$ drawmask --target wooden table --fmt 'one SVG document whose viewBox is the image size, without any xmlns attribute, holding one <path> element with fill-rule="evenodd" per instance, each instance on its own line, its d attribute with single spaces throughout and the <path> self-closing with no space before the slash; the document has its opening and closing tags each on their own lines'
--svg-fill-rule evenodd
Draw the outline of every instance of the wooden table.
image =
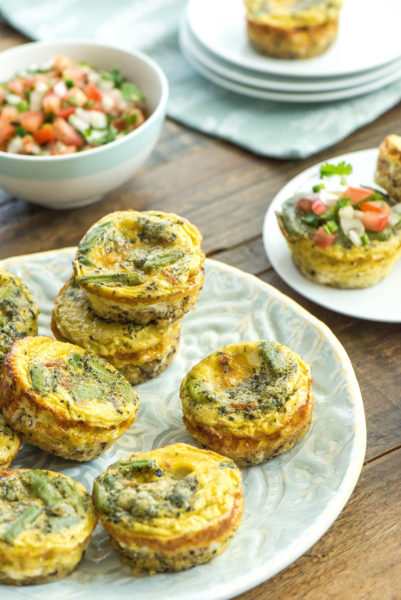
<svg viewBox="0 0 401 600">
<path fill-rule="evenodd" d="M 304 161 L 280 161 L 260 158 L 238 148 L 167 121 L 156 149 L 145 166 L 131 181 L 92 206 L 68 211 L 54 211 L 29 204 L 0 192 L 0 258 L 74 245 L 92 223 L 108 212 L 131 208 L 142 210 L 155 209 L 177 212 L 194 222 L 204 234 L 204 247 L 207 255 L 252 273 L 281 290 L 327 324 L 343 344 L 354 366 L 364 399 L 368 433 L 366 458 L 360 479 L 348 504 L 326 534 L 304 555 L 285 570 L 263 584 L 239 596 L 240 600 L 400 600 L 401 593 L 401 326 L 364 321 L 331 312 L 299 296 L 282 281 L 269 264 L 263 249 L 261 234 L 263 218 L 270 201 L 281 187 L 296 174 L 316 162 L 338 154 L 377 146 L 386 134 L 399 131 L 401 109 L 401 105 L 330 149 Z M 0 27 L 0 49 L 21 43 L 25 39 L 7 26 Z"/>
</svg>

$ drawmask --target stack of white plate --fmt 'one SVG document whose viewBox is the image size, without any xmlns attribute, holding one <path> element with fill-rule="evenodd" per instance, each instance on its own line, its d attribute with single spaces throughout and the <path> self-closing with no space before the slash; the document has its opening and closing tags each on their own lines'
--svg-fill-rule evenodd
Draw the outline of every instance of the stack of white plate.
<svg viewBox="0 0 401 600">
<path fill-rule="evenodd" d="M 321 56 L 305 60 L 285 60 L 269 58 L 253 50 L 247 39 L 244 0 L 189 0 L 180 28 L 180 43 L 182 51 L 189 63 L 200 73 L 215 83 L 230 90 L 255 98 L 285 102 L 322 102 L 345 99 L 375 91 L 401 79 L 401 45 L 399 33 L 401 18 L 401 0 L 345 0 L 341 11 L 338 37 L 330 49 Z"/>
</svg>

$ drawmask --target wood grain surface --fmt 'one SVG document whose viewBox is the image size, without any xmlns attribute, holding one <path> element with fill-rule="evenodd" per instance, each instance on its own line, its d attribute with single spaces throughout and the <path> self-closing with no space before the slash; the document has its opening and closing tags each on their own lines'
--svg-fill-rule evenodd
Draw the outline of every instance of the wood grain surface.
<svg viewBox="0 0 401 600">
<path fill-rule="evenodd" d="M 209 256 L 236 266 L 260 277 L 294 299 L 328 325 L 343 344 L 351 359 L 360 385 L 365 405 L 368 435 L 367 454 L 361 477 L 349 502 L 327 533 L 303 556 L 274 578 L 239 596 L 237 600 L 401 600 L 401 325 L 368 322 L 334 313 L 303 298 L 290 289 L 271 268 L 263 250 L 261 234 L 264 215 L 271 200 L 281 187 L 293 176 L 316 162 L 338 154 L 377 146 L 387 133 L 401 133 L 401 109 L 400 105 L 332 148 L 304 161 L 280 161 L 261 158 L 226 143 L 200 134 L 167 120 L 157 148 L 143 169 L 125 185 L 92 206 L 74 210 L 54 211 L 29 204 L 0 191 L 0 258 L 67 246 L 75 245 L 93 222 L 110 211 L 132 208 L 141 210 L 158 209 L 177 212 L 193 221 L 204 234 L 204 249 Z M 3 24 L 0 28 L 0 50 L 26 41 L 22 36 Z"/>
</svg>

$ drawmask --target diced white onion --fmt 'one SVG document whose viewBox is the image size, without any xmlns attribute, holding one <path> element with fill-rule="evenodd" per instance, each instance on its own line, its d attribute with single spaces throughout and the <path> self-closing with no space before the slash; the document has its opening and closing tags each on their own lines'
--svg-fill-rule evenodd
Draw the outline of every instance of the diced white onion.
<svg viewBox="0 0 401 600">
<path fill-rule="evenodd" d="M 113 81 L 109 80 L 101 79 L 99 83 L 98 82 L 98 87 L 99 87 L 102 92 L 103 90 L 103 92 L 112 90 L 114 88 L 114 84 Z"/>
<path fill-rule="evenodd" d="M 345 235 L 348 237 L 351 231 L 355 231 L 360 237 L 365 231 L 364 225 L 360 219 L 354 217 L 350 218 L 344 217 L 340 217 L 340 226 Z"/>
<path fill-rule="evenodd" d="M 11 139 L 7 146 L 7 152 L 14 153 L 18 154 L 22 152 L 24 148 L 21 138 L 22 137 L 16 136 L 12 138 Z"/>
<path fill-rule="evenodd" d="M 95 84 L 97 84 L 100 82 L 101 78 L 101 76 L 97 73 L 91 70 L 90 72 L 89 70 L 88 77 L 89 81 Z"/>
<path fill-rule="evenodd" d="M 39 145 L 37 144 L 33 144 L 30 150 L 30 153 L 36 155 L 40 154 L 41 153 L 41 149 Z"/>
<path fill-rule="evenodd" d="M 48 91 L 48 87 L 45 82 L 39 81 L 35 87 L 34 92 L 35 92 L 43 94 Z"/>
<path fill-rule="evenodd" d="M 395 213 L 401 214 L 401 203 L 399 203 L 395 204 L 392 208 L 392 212 L 397 212 Z"/>
<path fill-rule="evenodd" d="M 85 121 L 89 127 L 90 123 L 91 125 L 91 116 L 90 111 L 85 110 L 79 107 L 78 107 L 75 112 L 75 115 L 83 121 Z"/>
<path fill-rule="evenodd" d="M 336 204 L 339 198 L 339 195 L 328 191 L 326 189 L 322 189 L 319 193 L 321 199 L 326 205 L 326 206 L 330 208 Z"/>
<path fill-rule="evenodd" d="M 22 100 L 23 99 L 19 96 L 15 94 L 9 93 L 7 93 L 5 98 L 6 102 L 10 104 L 15 105 L 19 104 Z"/>
<path fill-rule="evenodd" d="M 105 112 L 107 113 L 113 109 L 114 105 L 114 99 L 108 95 L 104 94 L 102 100 L 102 106 Z"/>
<path fill-rule="evenodd" d="M 74 114 L 71 114 L 68 118 L 69 123 L 76 129 L 82 132 L 86 131 L 88 128 L 88 123 L 78 117 Z"/>
<path fill-rule="evenodd" d="M 347 206 L 340 208 L 338 212 L 340 219 L 342 218 L 347 219 L 352 219 L 354 215 L 354 210 L 352 206 Z"/>
<path fill-rule="evenodd" d="M 62 98 L 67 95 L 68 91 L 68 89 L 64 81 L 60 80 L 54 85 L 53 89 L 54 93 L 58 96 Z"/>
<path fill-rule="evenodd" d="M 107 118 L 105 114 L 99 111 L 87 111 L 89 112 L 90 120 L 91 125 L 96 129 L 103 129 L 107 127 Z"/>
<path fill-rule="evenodd" d="M 29 100 L 29 107 L 30 111 L 35 111 L 33 112 L 40 111 L 42 108 L 42 101 L 45 93 L 39 92 L 35 90 L 31 92 Z"/>
<path fill-rule="evenodd" d="M 392 210 L 388 218 L 388 221 L 389 225 L 393 227 L 394 226 L 401 220 L 401 214 Z"/>
<path fill-rule="evenodd" d="M 362 244 L 360 235 L 354 230 L 353 229 L 348 232 L 348 237 L 353 244 L 358 247 L 360 247 Z"/>
<path fill-rule="evenodd" d="M 331 175 L 333 176 L 322 178 L 324 179 L 319 182 L 324 184 L 327 191 L 334 192 L 343 192 L 348 188 L 348 183 L 342 184 L 343 176 L 335 175 Z M 344 179 L 348 182 L 347 178 Z"/>
</svg>

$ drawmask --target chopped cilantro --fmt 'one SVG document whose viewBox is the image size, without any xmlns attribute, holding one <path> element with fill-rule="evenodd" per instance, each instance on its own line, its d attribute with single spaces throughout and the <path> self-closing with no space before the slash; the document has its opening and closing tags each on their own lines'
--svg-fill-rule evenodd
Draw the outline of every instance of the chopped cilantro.
<svg viewBox="0 0 401 600">
<path fill-rule="evenodd" d="M 143 101 L 144 97 L 137 86 L 134 84 L 130 82 L 125 81 L 122 85 L 121 87 L 121 91 L 125 100 L 128 101 L 133 101 L 131 100 L 139 101 Z"/>
<path fill-rule="evenodd" d="M 118 68 L 113 68 L 111 72 L 101 70 L 100 73 L 101 78 L 107 81 L 112 81 L 114 86 L 118 88 L 121 88 L 123 84 L 123 79 L 120 72 Z"/>
<path fill-rule="evenodd" d="M 325 185 L 323 184 L 317 184 L 312 187 L 312 191 L 315 193 L 319 193 L 318 192 L 325 188 Z"/>
<path fill-rule="evenodd" d="M 336 205 L 338 208 L 339 209 L 344 207 L 352 205 L 351 200 L 350 198 L 343 197 L 345 198 L 341 198 L 337 201 Z"/>
<path fill-rule="evenodd" d="M 335 175 L 346 176 L 352 173 L 352 165 L 343 161 L 335 165 L 327 162 L 320 167 L 320 178 L 329 177 Z"/>
<path fill-rule="evenodd" d="M 23 101 L 19 102 L 16 106 L 19 112 L 25 112 L 29 110 L 29 105 L 27 101 L 28 100 L 21 100 Z"/>
<path fill-rule="evenodd" d="M 85 108 L 91 108 L 95 105 L 95 101 L 93 100 L 89 100 L 90 101 L 87 101 L 85 106 L 87 107 Z"/>
<path fill-rule="evenodd" d="M 128 115 L 125 120 L 127 124 L 134 124 L 136 123 L 138 118 L 138 114 L 134 113 L 135 114 Z"/>
<path fill-rule="evenodd" d="M 369 244 L 369 238 L 366 233 L 365 233 L 361 235 L 361 242 L 363 246 L 365 246 Z"/>
<path fill-rule="evenodd" d="M 320 223 L 320 217 L 312 211 L 308 211 L 302 216 L 301 217 L 301 221 L 307 225 L 311 226 L 312 227 L 319 227 Z"/>
<path fill-rule="evenodd" d="M 339 228 L 335 221 L 331 220 L 330 219 L 323 227 L 323 229 L 328 233 L 334 233 L 338 232 Z"/>
<path fill-rule="evenodd" d="M 68 89 L 70 89 L 74 87 L 74 82 L 69 77 L 65 76 L 64 75 L 63 79 Z"/>
<path fill-rule="evenodd" d="M 23 137 L 26 133 L 26 131 L 24 127 L 20 125 L 17 125 L 15 128 L 15 134 L 21 137 Z"/>
</svg>

